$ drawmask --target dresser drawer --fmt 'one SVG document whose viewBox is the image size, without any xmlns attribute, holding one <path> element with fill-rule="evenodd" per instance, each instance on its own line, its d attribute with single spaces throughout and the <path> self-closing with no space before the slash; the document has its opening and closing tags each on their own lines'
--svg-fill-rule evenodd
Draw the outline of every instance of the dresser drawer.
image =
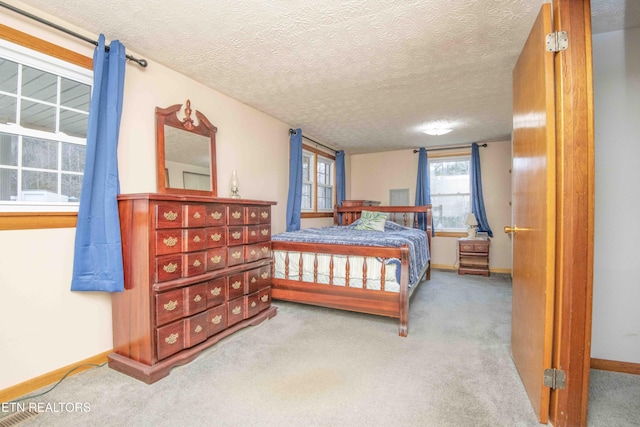
<svg viewBox="0 0 640 427">
<path fill-rule="evenodd" d="M 207 250 L 206 255 L 206 267 L 207 271 L 212 271 L 224 268 L 227 264 L 227 248 L 221 247 Z"/>
<path fill-rule="evenodd" d="M 245 224 L 244 210 L 243 206 L 235 205 L 230 205 L 228 208 L 228 214 L 227 221 L 228 225 L 241 225 Z"/>
<path fill-rule="evenodd" d="M 155 212 L 156 216 L 156 228 L 179 228 L 183 227 L 183 217 L 181 204 L 177 203 L 157 203 Z"/>
<path fill-rule="evenodd" d="M 156 282 L 162 282 L 182 278 L 182 254 L 178 253 L 178 254 L 167 255 L 156 258 Z"/>
<path fill-rule="evenodd" d="M 189 286 L 184 288 L 184 302 L 185 306 L 184 315 L 189 316 L 204 311 L 207 307 L 207 289 L 208 283 L 204 282 L 199 284 Z"/>
<path fill-rule="evenodd" d="M 227 325 L 227 304 L 223 304 L 212 308 L 207 311 L 207 335 L 210 336 L 214 335 L 226 329 Z"/>
<path fill-rule="evenodd" d="M 204 228 L 188 228 L 183 230 L 183 251 L 188 252 L 201 251 L 205 249 L 207 244 L 207 239 Z"/>
<path fill-rule="evenodd" d="M 175 322 L 157 329 L 156 333 L 157 337 L 157 349 L 158 359 L 161 360 L 184 349 L 184 324 L 182 319 Z"/>
<path fill-rule="evenodd" d="M 227 289 L 227 277 L 219 277 L 221 278 L 214 279 L 207 282 L 207 308 L 209 308 L 222 304 L 226 301 Z"/>
<path fill-rule="evenodd" d="M 202 274 L 204 274 L 206 270 L 206 254 L 203 250 L 203 252 L 195 252 L 191 253 L 183 254 L 183 269 L 184 277 L 190 277 Z"/>
<path fill-rule="evenodd" d="M 260 226 L 258 225 L 254 225 L 250 226 L 247 226 L 245 232 L 246 238 L 246 242 L 249 243 L 254 243 L 258 242 L 262 240 L 260 234 Z"/>
<path fill-rule="evenodd" d="M 168 254 L 177 253 L 182 250 L 183 240 L 182 233 L 182 229 L 168 229 L 157 231 L 155 237 L 156 255 L 164 255 Z"/>
<path fill-rule="evenodd" d="M 220 247 L 224 246 L 226 242 L 226 227 L 208 227 L 205 232 L 206 234 L 207 245 L 206 243 L 207 248 L 211 248 Z"/>
<path fill-rule="evenodd" d="M 207 312 L 204 312 L 184 319 L 184 345 L 186 349 L 206 340 L 208 335 Z"/>
<path fill-rule="evenodd" d="M 271 242 L 264 242 L 245 246 L 245 255 L 246 262 L 250 262 L 262 259 L 271 257 Z"/>
<path fill-rule="evenodd" d="M 246 297 L 241 297 L 227 302 L 227 312 L 228 316 L 227 321 L 229 327 L 241 321 L 245 318 L 246 310 L 245 306 L 246 304 Z"/>
<path fill-rule="evenodd" d="M 259 241 L 270 241 L 271 239 L 271 229 L 270 225 L 261 224 L 259 227 L 260 239 Z"/>
<path fill-rule="evenodd" d="M 256 268 L 245 272 L 247 286 L 247 293 L 251 294 L 252 293 L 257 292 L 260 288 L 260 268 Z"/>
<path fill-rule="evenodd" d="M 156 326 L 161 326 L 182 317 L 184 313 L 184 297 L 182 288 L 158 294 L 156 294 Z"/>
<path fill-rule="evenodd" d="M 223 226 L 227 224 L 226 207 L 225 205 L 213 204 L 208 204 L 206 209 L 207 215 L 205 223 L 208 226 Z"/>
<path fill-rule="evenodd" d="M 260 216 L 260 223 L 263 223 L 270 224 L 271 220 L 270 215 L 271 208 L 272 207 L 269 206 L 265 207 L 261 207 L 259 208 Z"/>
<path fill-rule="evenodd" d="M 241 264 L 245 262 L 244 253 L 245 246 L 236 246 L 227 248 L 228 253 L 227 260 L 227 265 L 232 266 Z"/>
<path fill-rule="evenodd" d="M 261 311 L 265 310 L 271 306 L 271 288 L 269 287 L 270 288 L 266 288 L 259 291 L 259 310 Z"/>
<path fill-rule="evenodd" d="M 271 285 L 271 265 L 267 265 L 259 268 L 259 289 L 261 289 Z"/>
<path fill-rule="evenodd" d="M 260 222 L 260 208 L 258 207 L 246 207 L 245 210 L 245 224 L 259 224 Z"/>
<path fill-rule="evenodd" d="M 187 204 L 183 206 L 184 224 L 185 227 L 204 227 L 206 222 L 206 209 L 205 205 Z"/>
<path fill-rule="evenodd" d="M 255 292 L 248 295 L 247 296 L 247 318 L 252 317 L 259 313 L 260 309 L 259 302 L 259 292 Z"/>
<path fill-rule="evenodd" d="M 234 227 L 228 227 L 227 240 L 227 245 L 232 246 L 241 245 L 245 243 L 245 227 L 239 226 Z"/>
<path fill-rule="evenodd" d="M 237 298 L 247 293 L 245 273 L 237 273 L 239 274 L 230 275 L 228 278 L 227 296 L 229 300 Z"/>
</svg>

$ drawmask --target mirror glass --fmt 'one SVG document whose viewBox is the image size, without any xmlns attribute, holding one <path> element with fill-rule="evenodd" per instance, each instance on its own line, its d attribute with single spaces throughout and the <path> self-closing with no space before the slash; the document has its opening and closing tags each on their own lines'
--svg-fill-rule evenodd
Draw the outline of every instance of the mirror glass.
<svg viewBox="0 0 640 427">
<path fill-rule="evenodd" d="M 196 195 L 216 196 L 215 138 L 216 128 L 197 110 L 193 118 L 190 102 L 188 99 L 185 105 L 179 104 L 164 109 L 156 107 L 157 141 L 157 164 L 158 192 L 165 193 L 198 194 Z"/>
</svg>

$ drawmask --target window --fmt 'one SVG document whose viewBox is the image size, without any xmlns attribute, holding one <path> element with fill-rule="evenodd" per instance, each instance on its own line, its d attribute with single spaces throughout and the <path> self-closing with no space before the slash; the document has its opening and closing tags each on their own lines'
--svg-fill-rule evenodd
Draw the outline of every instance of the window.
<svg viewBox="0 0 640 427">
<path fill-rule="evenodd" d="M 302 214 L 312 214 L 307 216 L 317 216 L 318 213 L 332 213 L 335 202 L 335 157 L 329 155 L 320 151 L 304 146 L 303 151 L 303 172 L 302 195 Z"/>
<path fill-rule="evenodd" d="M 434 227 L 436 231 L 466 231 L 465 218 L 471 210 L 470 175 L 470 156 L 464 156 L 446 157 L 429 159 L 430 183 L 430 188 Z"/>
<path fill-rule="evenodd" d="M 89 106 L 91 93 L 92 71 L 0 39 L 0 211 L 77 211 L 84 167 Z"/>
</svg>

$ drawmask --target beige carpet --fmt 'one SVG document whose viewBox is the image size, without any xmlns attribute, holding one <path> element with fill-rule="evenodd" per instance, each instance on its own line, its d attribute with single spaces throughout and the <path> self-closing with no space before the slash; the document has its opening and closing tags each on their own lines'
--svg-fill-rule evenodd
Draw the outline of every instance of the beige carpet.
<svg viewBox="0 0 640 427">
<path fill-rule="evenodd" d="M 511 284 L 508 276 L 459 276 L 453 272 L 434 271 L 430 282 L 423 282 L 412 300 L 408 338 L 397 336 L 397 320 L 275 301 L 280 310 L 276 317 L 256 327 L 247 328 L 206 351 L 192 363 L 174 369 L 169 376 L 152 385 L 145 384 L 105 367 L 94 369 L 67 379 L 50 393 L 31 400 L 35 402 L 83 403 L 90 411 L 46 412 L 21 425 L 30 426 L 412 426 L 538 426 L 537 421 L 512 362 L 509 350 Z M 592 426 L 620 426 L 601 408 Z M 627 394 L 640 391 L 640 380 L 637 388 L 627 389 Z"/>
</svg>

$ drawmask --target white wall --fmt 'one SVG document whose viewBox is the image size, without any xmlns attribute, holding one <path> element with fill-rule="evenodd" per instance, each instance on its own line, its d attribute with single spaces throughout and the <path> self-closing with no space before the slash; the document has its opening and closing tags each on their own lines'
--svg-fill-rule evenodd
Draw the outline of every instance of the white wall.
<svg viewBox="0 0 640 427">
<path fill-rule="evenodd" d="M 73 261 L 74 229 L 52 229 L 48 230 L 0 231 L 0 291 L 3 303 L 0 316 L 0 390 L 112 349 L 112 336 L 110 296 L 102 293 L 78 293 L 69 291 Z M 154 192 L 156 188 L 155 177 L 155 128 L 154 111 L 156 106 L 165 107 L 191 100 L 191 108 L 202 111 L 217 128 L 217 159 L 219 196 L 228 198 L 231 173 L 236 168 L 240 182 L 240 194 L 245 198 L 279 202 L 273 209 L 273 233 L 284 232 L 288 177 L 288 130 L 291 126 L 217 92 L 147 58 L 150 64 L 145 70 L 132 62 L 126 65 L 124 103 L 118 152 L 121 189 L 122 193 Z M 91 57 L 94 48 L 90 45 L 1 9 L 0 16 L 3 24 Z M 23 5 L 17 5 L 96 40 L 95 35 Z M 138 57 L 144 56 L 129 52 Z"/>
<path fill-rule="evenodd" d="M 637 217 L 640 210 L 640 169 L 637 164 L 640 159 L 640 28 L 593 35 L 595 123 L 595 217 L 593 323 L 591 356 L 595 358 L 636 363 L 640 363 L 640 268 L 638 242 L 640 238 L 640 229 L 637 224 Z"/>
<path fill-rule="evenodd" d="M 490 142 L 487 148 L 480 148 L 484 200 L 489 224 L 494 234 L 490 248 L 490 269 L 497 272 L 510 272 L 512 265 L 510 238 L 501 230 L 505 225 L 509 225 L 511 220 L 511 178 L 510 174 L 511 164 L 511 143 L 507 142 Z M 411 149 L 387 152 L 355 155 L 351 155 L 351 199 L 379 200 L 383 205 L 389 204 L 389 189 L 409 188 L 412 205 L 414 203 L 418 157 Z M 435 236 L 432 241 L 432 264 L 437 267 L 454 268 L 457 262 L 457 237 L 443 237 Z"/>
</svg>

